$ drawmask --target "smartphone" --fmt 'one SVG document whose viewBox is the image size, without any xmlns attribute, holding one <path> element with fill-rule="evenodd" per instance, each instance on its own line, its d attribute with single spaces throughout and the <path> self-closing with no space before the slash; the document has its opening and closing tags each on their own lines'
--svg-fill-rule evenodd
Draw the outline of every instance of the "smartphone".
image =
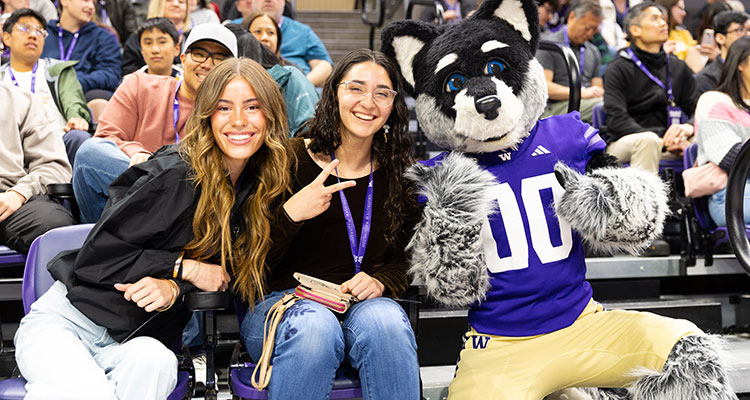
<svg viewBox="0 0 750 400">
<path fill-rule="evenodd" d="M 705 29 L 703 32 L 701 41 L 701 45 L 707 45 L 712 46 L 715 44 L 714 35 L 714 30 L 712 29 Z"/>
<path fill-rule="evenodd" d="M 331 291 L 337 293 L 342 293 L 340 285 L 320 279 L 300 273 L 296 272 L 293 275 L 295 279 L 299 281 L 303 285 L 309 288 L 314 289 L 321 289 Z"/>
</svg>

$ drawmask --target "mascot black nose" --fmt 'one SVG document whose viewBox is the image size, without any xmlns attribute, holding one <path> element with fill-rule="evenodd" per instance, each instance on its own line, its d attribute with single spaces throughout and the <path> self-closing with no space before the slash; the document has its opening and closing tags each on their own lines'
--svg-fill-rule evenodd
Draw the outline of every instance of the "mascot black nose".
<svg viewBox="0 0 750 400">
<path fill-rule="evenodd" d="M 475 100 L 475 107 L 478 113 L 483 114 L 487 120 L 491 120 L 495 119 L 498 115 L 498 109 L 501 105 L 501 102 L 498 96 L 494 95 L 489 95 Z"/>
</svg>

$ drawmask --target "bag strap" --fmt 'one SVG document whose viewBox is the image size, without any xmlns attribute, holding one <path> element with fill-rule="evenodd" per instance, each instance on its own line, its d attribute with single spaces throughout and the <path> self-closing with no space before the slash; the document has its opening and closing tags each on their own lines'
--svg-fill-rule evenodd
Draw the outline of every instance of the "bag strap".
<svg viewBox="0 0 750 400">
<path fill-rule="evenodd" d="M 264 332 L 263 347 L 261 355 L 252 374 L 251 383 L 254 388 L 261 390 L 269 385 L 272 369 L 270 362 L 273 352 L 276 331 L 285 311 L 293 305 L 298 299 L 293 293 L 286 293 L 283 297 L 272 306 L 267 313 L 264 325 Z"/>
</svg>

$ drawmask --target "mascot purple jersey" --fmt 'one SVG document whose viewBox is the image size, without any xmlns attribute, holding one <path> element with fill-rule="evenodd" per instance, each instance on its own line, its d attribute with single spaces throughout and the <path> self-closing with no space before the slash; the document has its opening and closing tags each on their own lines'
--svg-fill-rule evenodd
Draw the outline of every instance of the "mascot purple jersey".
<svg viewBox="0 0 750 400">
<path fill-rule="evenodd" d="M 489 217 L 482 229 L 481 240 L 490 280 L 490 288 L 484 301 L 471 307 L 469 313 L 469 322 L 479 332 L 504 336 L 530 336 L 556 331 L 572 324 L 591 299 L 592 291 L 585 278 L 584 252 L 580 235 L 572 230 L 569 224 L 559 221 L 555 214 L 553 202 L 564 192 L 555 177 L 554 169 L 557 162 L 562 161 L 579 173 L 583 173 L 591 156 L 604 150 L 606 145 L 594 128 L 581 122 L 578 112 L 540 120 L 531 131 L 529 136 L 516 151 L 469 154 L 481 166 L 495 176 L 498 183 L 488 192 L 497 202 L 497 212 Z M 431 166 L 440 161 L 447 152 L 423 163 Z"/>
</svg>

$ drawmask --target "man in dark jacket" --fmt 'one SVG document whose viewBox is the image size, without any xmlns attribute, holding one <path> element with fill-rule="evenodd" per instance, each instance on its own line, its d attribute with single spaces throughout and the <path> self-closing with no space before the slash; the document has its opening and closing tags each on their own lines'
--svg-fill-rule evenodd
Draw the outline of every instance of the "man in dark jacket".
<svg viewBox="0 0 750 400">
<path fill-rule="evenodd" d="M 620 162 L 629 162 L 631 166 L 654 172 L 658 172 L 658 165 L 663 156 L 671 157 L 680 156 L 689 143 L 688 139 L 695 132 L 691 124 L 683 123 L 684 115 L 692 116 L 697 98 L 695 91 L 695 81 L 692 73 L 685 63 L 674 56 L 665 54 L 662 48 L 668 37 L 668 26 L 663 17 L 663 9 L 654 2 L 644 2 L 630 9 L 625 21 L 626 30 L 631 46 L 620 51 L 616 59 L 608 66 L 605 77 L 604 108 L 607 115 L 607 152 L 617 157 Z"/>
<path fill-rule="evenodd" d="M 88 103 L 93 113 L 93 121 L 98 122 L 98 117 L 112 94 L 119 84 L 121 77 L 121 63 L 120 48 L 115 36 L 103 28 L 98 27 L 92 20 L 95 12 L 94 0 L 59 0 L 62 7 L 59 21 L 55 20 L 48 21 L 47 28 L 49 37 L 44 46 L 42 56 L 63 60 L 78 60 L 75 69 Z"/>
<path fill-rule="evenodd" d="M 713 20 L 713 28 L 715 32 L 715 41 L 719 48 L 721 53 L 716 59 L 704 67 L 696 76 L 697 95 L 699 96 L 707 91 L 715 90 L 719 83 L 724 61 L 726 59 L 729 47 L 738 39 L 750 34 L 750 15 L 744 12 L 736 11 L 723 11 L 715 16 Z"/>
<path fill-rule="evenodd" d="M 127 39 L 136 31 L 137 25 L 135 11 L 130 0 L 98 0 L 95 5 L 97 18 L 101 23 L 115 30 L 118 36 L 120 44 L 124 44 Z"/>
</svg>

